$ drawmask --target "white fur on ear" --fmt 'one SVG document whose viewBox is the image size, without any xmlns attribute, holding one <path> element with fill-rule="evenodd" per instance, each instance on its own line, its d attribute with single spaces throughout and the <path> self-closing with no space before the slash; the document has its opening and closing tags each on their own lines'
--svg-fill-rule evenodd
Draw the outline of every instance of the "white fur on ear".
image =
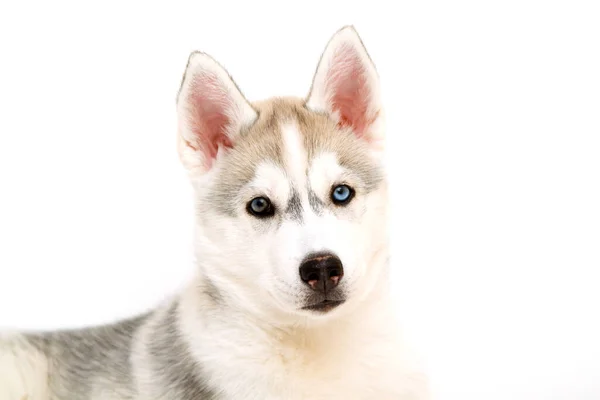
<svg viewBox="0 0 600 400">
<path fill-rule="evenodd" d="M 177 100 L 177 107 L 179 131 L 179 140 L 178 147 L 182 161 L 186 167 L 206 171 L 210 168 L 220 151 L 232 146 L 238 133 L 242 127 L 253 123 L 257 117 L 256 112 L 242 94 L 225 69 L 212 58 L 204 53 L 195 52 L 190 55 Z"/>
<path fill-rule="evenodd" d="M 356 30 L 351 26 L 347 26 L 338 31 L 328 43 L 319 63 L 307 101 L 307 107 L 313 110 L 329 113 L 341 126 L 351 128 L 356 135 L 370 142 L 377 142 L 383 139 L 381 121 L 383 112 L 380 97 L 379 78 L 376 70 Z"/>
</svg>

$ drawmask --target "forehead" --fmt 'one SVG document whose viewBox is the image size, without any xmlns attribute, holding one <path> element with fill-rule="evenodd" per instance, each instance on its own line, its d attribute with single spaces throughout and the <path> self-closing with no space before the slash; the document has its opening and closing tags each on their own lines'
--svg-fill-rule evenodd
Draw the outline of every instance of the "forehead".
<svg viewBox="0 0 600 400">
<path fill-rule="evenodd" d="M 300 174 L 307 176 L 312 163 L 326 154 L 329 160 L 333 157 L 340 167 L 357 177 L 366 192 L 373 191 L 379 184 L 382 177 L 379 164 L 372 157 L 368 149 L 368 145 L 349 131 L 340 129 L 327 115 L 308 110 L 301 99 L 275 99 L 266 102 L 253 104 L 259 114 L 259 118 L 252 126 L 243 131 L 234 146 L 224 159 L 211 196 L 215 206 L 229 213 L 236 194 L 246 185 L 253 180 L 260 165 L 268 163 L 279 168 L 292 181 Z"/>
</svg>

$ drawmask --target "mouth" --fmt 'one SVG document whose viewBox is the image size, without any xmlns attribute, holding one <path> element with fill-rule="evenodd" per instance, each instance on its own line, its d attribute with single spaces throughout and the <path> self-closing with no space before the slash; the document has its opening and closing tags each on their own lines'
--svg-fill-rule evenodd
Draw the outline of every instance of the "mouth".
<svg viewBox="0 0 600 400">
<path fill-rule="evenodd" d="M 318 303 L 306 306 L 301 309 L 306 310 L 321 312 L 325 313 L 330 311 L 345 302 L 343 301 L 345 300 L 322 300 L 324 301 Z"/>
</svg>

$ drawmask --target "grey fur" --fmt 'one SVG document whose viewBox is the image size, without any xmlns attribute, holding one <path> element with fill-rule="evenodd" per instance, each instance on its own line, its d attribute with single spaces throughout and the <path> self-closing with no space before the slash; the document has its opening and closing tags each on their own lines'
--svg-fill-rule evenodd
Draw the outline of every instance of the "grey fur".
<svg viewBox="0 0 600 400">
<path fill-rule="evenodd" d="M 76 330 L 72 330 L 49 333 L 32 333 L 25 336 L 26 341 L 48 358 L 48 380 L 51 399 L 61 399 L 84 400 L 94 398 L 117 398 L 125 400 L 137 400 L 144 397 L 144 393 L 140 393 L 132 363 L 132 356 L 142 356 L 151 370 L 154 391 L 151 400 L 218 400 L 217 394 L 208 387 L 201 366 L 196 364 L 177 326 L 177 311 L 178 303 L 174 302 L 158 320 L 151 313 L 109 325 Z M 135 354 L 133 345 L 137 335 L 141 329 L 148 329 L 144 340 L 145 354 Z"/>
<path fill-rule="evenodd" d="M 76 330 L 68 330 L 50 333 L 39 333 L 27 335 L 28 341 L 49 359 L 49 388 L 53 399 L 87 399 L 98 393 L 93 391 L 102 386 L 105 396 L 119 396 L 124 399 L 133 399 L 135 392 L 135 383 L 130 358 L 134 334 L 146 319 L 148 315 L 143 315 L 136 318 L 108 325 Z"/>
<path fill-rule="evenodd" d="M 318 216 L 322 215 L 325 204 L 309 186 L 308 193 L 308 198 L 309 204 L 312 209 Z"/>
<path fill-rule="evenodd" d="M 202 379 L 201 367 L 194 361 L 186 343 L 177 327 L 177 303 L 173 303 L 161 322 L 155 326 L 149 338 L 148 349 L 148 360 L 158 381 L 156 386 L 163 389 L 163 394 L 158 398 L 185 400 L 217 400 L 216 392 L 209 388 L 206 380 Z"/>
<path fill-rule="evenodd" d="M 302 214 L 303 208 L 301 199 L 299 194 L 297 190 L 292 189 L 292 194 L 288 202 L 287 208 L 286 208 L 285 212 L 288 217 L 300 223 L 302 222 Z"/>
</svg>

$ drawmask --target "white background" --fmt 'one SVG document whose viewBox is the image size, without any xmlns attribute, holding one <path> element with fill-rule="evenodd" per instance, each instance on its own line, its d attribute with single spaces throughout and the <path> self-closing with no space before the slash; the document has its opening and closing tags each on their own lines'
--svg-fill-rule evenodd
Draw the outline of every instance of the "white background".
<svg viewBox="0 0 600 400">
<path fill-rule="evenodd" d="M 191 244 L 193 214 L 190 189 L 175 151 L 175 96 L 189 51 L 200 48 L 224 63 L 250 100 L 276 95 L 306 95 L 324 43 L 342 25 L 355 23 L 380 72 L 387 111 L 389 144 L 393 162 L 395 285 L 405 327 L 427 361 L 436 400 L 600 400 L 600 13 L 592 1 L 378 2 L 371 0 L 356 4 L 344 2 L 227 3 L 219 1 L 186 3 L 164 2 L 165 6 L 129 3 L 1 3 L 0 16 L 0 326 L 12 328 L 52 328 L 106 322 L 145 310 L 178 289 L 192 272 Z"/>
</svg>

